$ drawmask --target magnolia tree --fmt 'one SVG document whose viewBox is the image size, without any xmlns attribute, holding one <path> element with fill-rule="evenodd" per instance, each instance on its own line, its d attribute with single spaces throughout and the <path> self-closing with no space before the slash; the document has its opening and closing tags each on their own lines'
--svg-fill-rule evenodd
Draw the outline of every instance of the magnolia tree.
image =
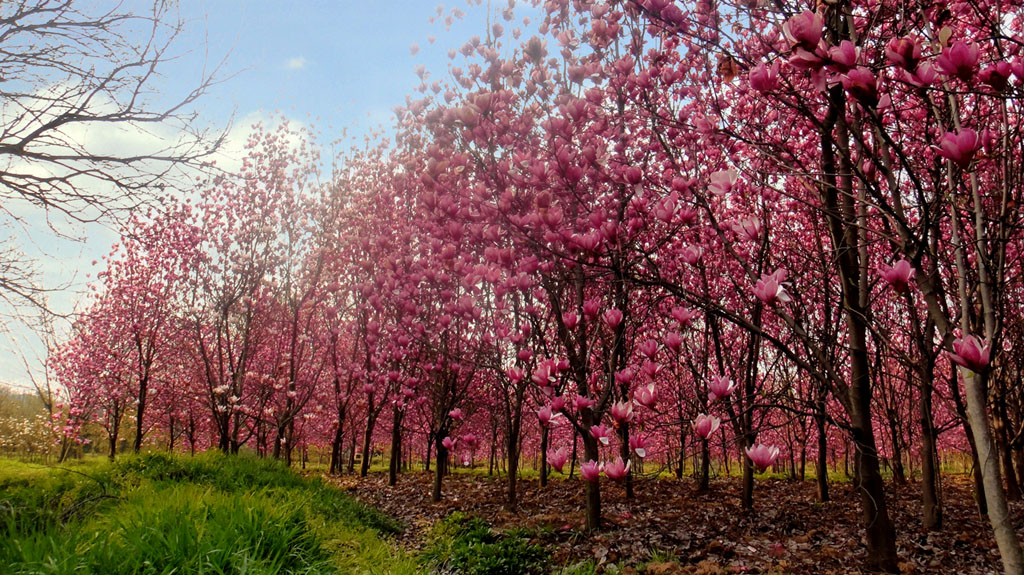
<svg viewBox="0 0 1024 575">
<path fill-rule="evenodd" d="M 858 453 L 858 475 L 873 562 L 887 571 L 896 569 L 895 542 L 877 469 L 877 452 L 871 419 L 871 357 L 880 347 L 868 336 L 877 320 L 869 301 L 876 268 L 893 290 L 905 291 L 914 270 L 922 306 L 914 306 L 915 331 L 929 343 L 935 333 L 964 373 L 968 418 L 981 467 L 989 513 L 1007 572 L 1021 572 L 1020 547 L 1009 523 L 986 413 L 985 381 L 991 364 L 988 344 L 1000 341 L 1005 273 L 1017 263 L 1006 230 L 1015 225 L 1014 196 L 1019 178 L 1006 164 L 1020 145 L 1013 73 L 1020 44 L 1011 31 L 1019 28 L 1020 11 L 1009 4 L 959 5 L 920 3 L 909 19 L 904 9 L 873 3 L 828 3 L 813 11 L 801 6 L 747 4 L 732 6 L 697 3 L 690 13 L 671 3 L 653 0 L 626 6 L 626 12 L 642 14 L 652 34 L 678 40 L 681 52 L 698 64 L 686 72 L 691 109 L 666 121 L 701 132 L 729 156 L 737 171 L 787 200 L 801 201 L 828 222 L 827 246 L 834 250 L 849 356 L 842 398 Z M 792 329 L 800 329 L 799 317 L 780 315 Z M 762 278 L 760 299 L 771 278 Z M 922 385 L 930 394 L 930 372 Z M 765 119 L 757 111 L 771 110 Z"/>
<path fill-rule="evenodd" d="M 712 489 L 712 467 L 740 460 L 743 508 L 755 509 L 755 476 L 773 466 L 802 477 L 808 456 L 815 458 L 819 498 L 829 499 L 828 465 L 851 454 L 871 568 L 897 570 L 895 528 L 880 467 L 887 464 L 899 483 L 917 458 L 923 477 L 922 515 L 927 529 L 942 529 L 939 447 L 963 445 L 974 457 L 976 486 L 1008 572 L 1020 573 L 1020 548 L 1007 514 L 1006 497 L 1019 497 L 1024 461 L 1019 361 L 1019 242 L 1021 46 L 1021 10 L 1007 3 L 894 7 L 875 2 L 787 3 L 644 0 L 604 3 L 547 1 L 529 36 L 497 26 L 465 46 L 445 81 L 429 82 L 399 110 L 395 143 L 353 153 L 321 182 L 318 156 L 289 130 L 257 131 L 241 175 L 212 182 L 207 198 L 163 241 L 181 254 L 166 254 L 155 244 L 112 257 L 108 283 L 68 347 L 67 374 L 83 373 L 75 412 L 106 423 L 111 434 L 125 417 L 136 416 L 137 442 L 152 425 L 164 437 L 235 452 L 247 445 L 290 462 L 292 449 L 315 444 L 331 450 L 331 472 L 341 472 L 346 438 L 350 471 L 361 443 L 363 476 L 380 444 L 390 444 L 390 484 L 414 455 L 433 467 L 435 502 L 451 465 L 471 465 L 488 452 L 490 469 L 506 469 L 506 502 L 514 509 L 520 497 L 517 471 L 533 458 L 544 486 L 552 473 L 580 474 L 587 530 L 601 529 L 601 490 L 614 481 L 628 499 L 644 496 L 640 476 L 671 466 L 682 479 L 691 460 L 699 489 Z M 117 329 L 152 347 L 152 364 L 119 361 Z M 137 309 L 105 303 L 171 284 L 181 293 Z M 161 415 L 149 418 L 142 378 L 160 372 L 155 398 Z M 138 259 L 161 271 L 153 275 L 126 274 Z"/>
</svg>

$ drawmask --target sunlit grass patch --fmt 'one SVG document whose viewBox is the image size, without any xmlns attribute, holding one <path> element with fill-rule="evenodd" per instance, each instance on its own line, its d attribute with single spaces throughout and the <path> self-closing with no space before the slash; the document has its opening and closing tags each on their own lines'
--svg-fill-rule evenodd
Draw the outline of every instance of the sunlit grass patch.
<svg viewBox="0 0 1024 575">
<path fill-rule="evenodd" d="M 8 566 L 6 573 L 100 574 L 187 573 L 317 574 L 322 573 L 412 573 L 415 565 L 378 535 L 398 531 L 395 521 L 318 481 L 307 481 L 277 462 L 244 457 L 209 454 L 193 458 L 163 454 L 150 454 L 110 463 L 95 461 L 64 468 L 50 468 L 5 462 L 0 465 L 0 564 Z"/>
</svg>

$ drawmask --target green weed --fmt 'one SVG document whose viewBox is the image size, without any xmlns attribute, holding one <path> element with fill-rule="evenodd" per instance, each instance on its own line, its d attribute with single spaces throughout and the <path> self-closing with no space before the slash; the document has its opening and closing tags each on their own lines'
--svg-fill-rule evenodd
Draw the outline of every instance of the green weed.
<svg viewBox="0 0 1024 575">
<path fill-rule="evenodd" d="M 278 462 L 249 457 L 206 454 L 194 458 L 154 452 L 109 463 L 97 461 L 60 468 L 47 468 L 0 461 L 0 565 L 8 566 L 5 573 L 169 575 L 173 573 L 269 575 L 339 573 L 367 574 L 414 573 L 415 564 L 379 537 L 379 533 L 395 533 L 399 527 L 395 521 L 316 480 L 305 480 Z"/>
<path fill-rule="evenodd" d="M 527 530 L 511 530 L 504 532 L 495 531 L 482 519 L 468 517 L 461 513 L 454 513 L 439 523 L 432 531 L 428 547 L 421 556 L 421 562 L 437 570 L 466 575 L 523 575 L 544 573 L 549 560 L 549 553 L 544 547 L 532 542 L 532 533 Z"/>
</svg>

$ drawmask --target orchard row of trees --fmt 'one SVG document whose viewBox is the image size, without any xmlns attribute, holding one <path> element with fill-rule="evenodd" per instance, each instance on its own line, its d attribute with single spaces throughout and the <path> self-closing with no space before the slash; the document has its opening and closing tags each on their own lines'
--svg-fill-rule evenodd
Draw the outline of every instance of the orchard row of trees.
<svg viewBox="0 0 1024 575">
<path fill-rule="evenodd" d="M 428 78 L 399 111 L 394 140 L 351 153 L 327 175 L 308 133 L 287 127 L 255 130 L 241 173 L 199 184 L 193 202 L 165 198 L 161 209 L 133 218 L 97 279 L 94 295 L 69 340 L 52 354 L 51 368 L 69 392 L 59 420 L 68 441 L 90 420 L 106 427 L 112 456 L 125 421 L 132 417 L 135 450 L 148 440 L 175 449 L 255 450 L 291 462 L 297 445 L 329 447 L 332 471 L 339 471 L 345 446 L 360 443 L 364 476 L 373 444 L 390 444 L 391 483 L 408 457 L 434 461 L 436 501 L 450 460 L 504 458 L 509 506 L 517 504 L 517 469 L 524 456 L 542 455 L 541 480 L 579 462 L 588 529 L 600 528 L 602 473 L 633 497 L 635 479 L 695 459 L 699 484 L 706 489 L 713 455 L 742 460 L 742 508 L 754 507 L 754 475 L 776 461 L 815 458 L 820 498 L 828 499 L 827 459 L 850 450 L 872 567 L 895 572 L 898 555 L 879 462 L 884 458 L 900 482 L 911 459 L 921 468 L 924 525 L 942 528 L 940 453 L 970 452 L 980 510 L 989 515 L 1007 573 L 1024 571 L 1006 500 L 1020 498 L 1024 469 L 1021 304 L 1022 89 L 1024 12 L 1013 2 L 724 2 L 548 0 L 530 38 L 499 23 L 465 45 L 444 82 Z"/>
</svg>

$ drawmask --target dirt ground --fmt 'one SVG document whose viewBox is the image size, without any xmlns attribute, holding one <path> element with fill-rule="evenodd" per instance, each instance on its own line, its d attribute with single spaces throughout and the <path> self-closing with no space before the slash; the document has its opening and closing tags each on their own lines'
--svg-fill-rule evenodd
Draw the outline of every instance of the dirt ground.
<svg viewBox="0 0 1024 575">
<path fill-rule="evenodd" d="M 602 482 L 603 530 L 590 538 L 582 530 L 584 518 L 582 503 L 583 484 L 579 479 L 555 480 L 542 489 L 535 478 L 520 481 L 520 503 L 515 513 L 507 510 L 504 503 L 504 479 L 460 472 L 445 478 L 442 503 L 430 503 L 431 474 L 420 472 L 403 474 L 396 487 L 388 487 L 385 474 L 374 474 L 362 480 L 351 476 L 326 478 L 362 500 L 400 519 L 407 527 L 397 543 L 414 551 L 422 546 L 426 534 L 436 521 L 457 510 L 484 518 L 497 528 L 542 527 L 542 539 L 553 548 L 554 562 L 565 566 L 590 559 L 599 565 L 599 572 L 714 575 L 730 573 L 801 574 L 865 574 L 866 549 L 859 520 L 859 499 L 850 484 L 833 484 L 831 502 L 817 503 L 814 483 L 767 479 L 756 480 L 754 512 L 744 514 L 739 507 L 739 478 L 713 481 L 710 492 L 698 493 L 693 479 L 640 479 L 635 483 L 636 499 L 627 502 L 621 485 Z M 987 519 L 978 514 L 967 476 L 943 476 L 944 528 L 937 532 L 926 532 L 921 525 L 920 490 L 918 484 L 888 485 L 889 503 L 897 528 L 899 554 L 903 573 L 998 573 L 1002 570 Z M 1011 504 L 1017 526 L 1022 525 L 1024 510 L 1020 504 Z"/>
</svg>

